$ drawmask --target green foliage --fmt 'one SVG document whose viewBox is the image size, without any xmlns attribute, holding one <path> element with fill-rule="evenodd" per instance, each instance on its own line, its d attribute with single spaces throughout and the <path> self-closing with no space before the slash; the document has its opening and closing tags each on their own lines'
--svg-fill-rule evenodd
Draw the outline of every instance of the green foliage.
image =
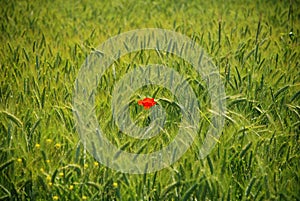
<svg viewBox="0 0 300 201">
<path fill-rule="evenodd" d="M 299 5 L 294 1 L 197 1 L 89 1 L 32 1 L 26 0 L 18 1 L 2 0 L 0 4 L 0 152 L 0 200 L 181 200 L 300 200 L 299 188 L 300 148 L 300 93 L 299 48 L 300 20 Z M 180 114 L 175 97 L 166 89 L 153 85 L 145 87 L 135 92 L 131 99 L 130 108 L 131 116 L 142 126 L 149 124 L 148 113 L 135 103 L 141 98 L 148 96 L 155 97 L 160 105 L 166 109 L 166 129 L 150 141 L 139 141 L 124 136 L 113 122 L 110 108 L 111 94 L 114 85 L 126 73 L 140 64 L 160 63 L 173 68 L 186 78 L 198 97 L 201 115 L 199 138 L 180 160 L 171 166 L 158 172 L 142 175 L 123 174 L 112 170 L 98 163 L 90 154 L 86 153 L 76 131 L 72 110 L 72 97 L 75 78 L 85 58 L 98 45 L 113 35 L 130 30 L 147 27 L 153 27 L 170 29 L 189 36 L 207 51 L 219 68 L 226 89 L 227 101 L 226 123 L 218 143 L 208 157 L 203 160 L 198 159 L 197 151 L 210 122 L 209 98 L 205 84 L 188 63 L 172 55 L 154 51 L 142 51 L 131 53 L 116 61 L 100 80 L 96 98 L 96 111 L 99 122 L 106 132 L 109 139 L 116 145 L 125 150 L 140 153 L 148 153 L 168 144 L 176 135 Z"/>
</svg>

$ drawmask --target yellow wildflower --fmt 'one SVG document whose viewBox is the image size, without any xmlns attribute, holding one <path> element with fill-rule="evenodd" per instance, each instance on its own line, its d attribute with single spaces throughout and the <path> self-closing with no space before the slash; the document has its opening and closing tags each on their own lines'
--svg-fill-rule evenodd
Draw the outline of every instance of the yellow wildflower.
<svg viewBox="0 0 300 201">
<path fill-rule="evenodd" d="M 52 141 L 52 139 L 46 139 L 47 144 L 48 143 L 51 143 Z"/>
<path fill-rule="evenodd" d="M 69 187 L 69 190 L 73 190 L 74 188 L 73 184 L 72 186 L 71 184 Z"/>
<path fill-rule="evenodd" d="M 39 149 L 41 145 L 37 143 L 35 146 L 38 150 Z"/>
<path fill-rule="evenodd" d="M 82 200 L 87 200 L 87 197 L 83 195 L 82 198 Z"/>
<path fill-rule="evenodd" d="M 57 196 L 53 196 L 53 198 L 52 196 L 53 200 L 58 200 L 60 198 Z"/>
<path fill-rule="evenodd" d="M 21 160 L 23 159 L 19 158 L 16 160 L 21 163 L 23 161 Z"/>
<path fill-rule="evenodd" d="M 114 182 L 113 185 L 114 188 L 117 188 L 118 187 L 118 183 Z"/>
<path fill-rule="evenodd" d="M 61 147 L 61 144 L 60 143 L 56 143 L 55 146 L 57 149 Z"/>
</svg>

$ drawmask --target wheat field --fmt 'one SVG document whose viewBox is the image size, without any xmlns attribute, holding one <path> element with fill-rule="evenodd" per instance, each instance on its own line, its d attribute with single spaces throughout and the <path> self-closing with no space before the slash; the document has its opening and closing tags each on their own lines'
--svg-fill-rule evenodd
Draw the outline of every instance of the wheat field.
<svg viewBox="0 0 300 201">
<path fill-rule="evenodd" d="M 300 4 L 295 0 L 254 1 L 250 0 L 178 1 L 96 1 L 88 0 L 68 1 L 56 0 L 52 1 L 0 0 L 0 48 L 0 200 L 170 200 L 300 200 L 300 53 Z M 74 83 L 80 68 L 89 54 L 99 45 L 111 37 L 124 32 L 144 28 L 158 28 L 170 30 L 186 35 L 202 47 L 212 59 L 218 69 L 225 88 L 226 104 L 225 124 L 220 138 L 208 156 L 203 159 L 198 158 L 197 152 L 201 138 L 210 124 L 204 117 L 199 122 L 201 131 L 189 150 L 175 163 L 159 171 L 146 174 L 127 174 L 109 168 L 97 161 L 92 154 L 86 151 L 79 137 L 73 112 Z M 123 76 L 139 64 L 159 63 L 168 65 L 186 78 L 194 91 L 203 110 L 201 116 L 209 118 L 209 99 L 206 85 L 185 61 L 173 55 L 150 50 L 133 52 L 120 58 L 100 79 L 95 100 L 97 106 L 95 110 L 99 124 L 111 142 L 126 151 L 141 153 L 157 150 L 166 145 L 176 136 L 181 117 L 176 98 L 170 91 L 156 85 L 142 86 L 131 95 L 130 115 L 141 127 L 149 125 L 149 111 L 137 104 L 138 100 L 146 96 L 158 98 L 160 106 L 164 108 L 166 114 L 165 133 L 148 140 L 136 140 L 120 133 L 117 126 L 113 121 L 111 106 L 113 88 Z"/>
</svg>

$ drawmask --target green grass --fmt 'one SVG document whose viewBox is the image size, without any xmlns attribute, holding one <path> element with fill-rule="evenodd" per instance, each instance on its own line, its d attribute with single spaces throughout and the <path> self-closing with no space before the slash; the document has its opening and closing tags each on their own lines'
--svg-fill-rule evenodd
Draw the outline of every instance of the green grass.
<svg viewBox="0 0 300 201">
<path fill-rule="evenodd" d="M 297 1 L 211 1 L 198 1 L 186 3 L 185 1 L 115 1 L 111 2 L 93 1 L 4 1 L 0 2 L 0 143 L 0 200 L 203 200 L 300 200 L 300 138 L 300 76 L 299 59 L 300 9 Z M 97 162 L 90 154 L 85 152 L 80 141 L 72 111 L 73 85 L 79 70 L 87 55 L 98 45 L 116 34 L 135 29 L 149 27 L 169 29 L 186 35 L 196 41 L 213 59 L 219 70 L 225 85 L 227 106 L 226 121 L 221 138 L 207 158 L 200 160 L 197 154 L 197 142 L 173 165 L 158 172 L 141 175 L 124 174 L 110 169 Z M 111 91 L 120 78 L 137 64 L 160 63 L 171 66 L 181 74 L 187 77 L 203 108 L 202 115 L 209 118 L 209 99 L 205 85 L 188 64 L 172 55 L 159 54 L 154 51 L 141 51 L 127 55 L 114 63 L 115 71 L 111 69 L 107 71 L 98 88 L 96 112 L 101 126 L 110 134 L 112 142 L 125 150 L 135 152 L 151 151 L 167 144 L 175 136 L 180 115 L 175 103 L 177 99 L 168 91 L 154 85 L 140 89 L 131 97 L 133 101 L 130 106 L 132 118 L 137 115 L 139 125 L 147 125 L 147 113 L 134 103 L 142 96 L 154 96 L 167 100 L 159 102 L 167 111 L 167 126 L 165 132 L 155 138 L 151 144 L 157 141 L 158 145 L 147 148 L 147 141 L 137 141 L 129 137 L 119 138 L 116 125 L 111 121 L 112 115 L 110 111 Z M 200 121 L 201 129 L 199 141 L 210 123 L 204 118 Z"/>
</svg>

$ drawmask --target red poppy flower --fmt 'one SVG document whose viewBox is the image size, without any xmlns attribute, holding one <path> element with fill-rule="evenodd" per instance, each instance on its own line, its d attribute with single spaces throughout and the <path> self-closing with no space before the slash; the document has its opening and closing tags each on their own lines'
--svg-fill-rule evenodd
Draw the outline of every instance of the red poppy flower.
<svg viewBox="0 0 300 201">
<path fill-rule="evenodd" d="M 144 109 L 149 109 L 157 103 L 154 101 L 154 98 L 145 98 L 142 100 L 140 100 L 139 99 L 138 104 L 144 106 Z"/>
</svg>

